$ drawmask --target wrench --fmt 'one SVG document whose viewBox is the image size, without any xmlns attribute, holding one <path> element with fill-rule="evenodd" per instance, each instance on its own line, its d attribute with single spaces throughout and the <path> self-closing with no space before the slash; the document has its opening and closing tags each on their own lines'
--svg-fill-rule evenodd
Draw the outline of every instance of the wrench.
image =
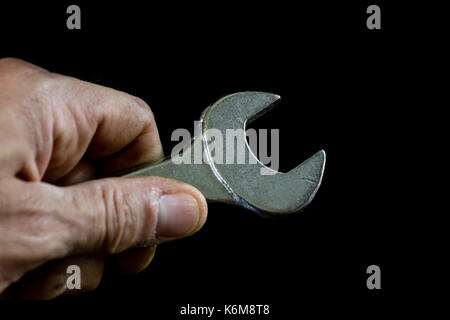
<svg viewBox="0 0 450 320">
<path fill-rule="evenodd" d="M 123 176 L 158 176 L 176 179 L 192 185 L 201 191 L 208 201 L 221 202 L 238 205 L 263 215 L 283 215 L 297 212 L 311 202 L 320 186 L 325 166 L 325 152 L 321 150 L 289 172 L 283 173 L 268 168 L 255 157 L 245 140 L 245 145 L 244 149 L 245 159 L 252 159 L 242 164 L 225 164 L 214 161 L 210 148 L 210 142 L 209 129 L 219 130 L 225 137 L 227 129 L 239 129 L 245 139 L 245 129 L 246 125 L 274 107 L 280 97 L 274 94 L 261 92 L 239 92 L 222 98 L 204 110 L 199 121 L 200 129 L 194 137 L 190 146 L 183 150 L 183 155 L 193 158 L 195 148 L 201 148 L 203 161 L 197 164 L 192 162 L 176 164 L 171 157 L 165 159 L 160 163 L 134 170 Z M 237 158 L 236 147 L 234 153 Z"/>
</svg>

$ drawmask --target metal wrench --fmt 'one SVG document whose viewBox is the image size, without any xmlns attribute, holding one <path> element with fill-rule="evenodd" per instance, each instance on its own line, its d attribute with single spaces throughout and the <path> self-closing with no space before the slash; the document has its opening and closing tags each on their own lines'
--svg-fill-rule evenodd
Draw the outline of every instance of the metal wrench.
<svg viewBox="0 0 450 320">
<path fill-rule="evenodd" d="M 127 174 L 124 176 L 158 176 L 176 179 L 192 185 L 201 191 L 207 200 L 229 203 L 241 206 L 260 214 L 281 215 L 297 212 L 311 202 L 320 186 L 325 166 L 325 152 L 321 150 L 289 172 L 283 173 L 268 168 L 255 157 L 247 143 L 245 143 L 245 159 L 253 159 L 242 164 L 222 164 L 214 161 L 209 148 L 210 140 L 208 136 L 208 130 L 213 128 L 222 132 L 224 137 L 227 129 L 241 129 L 245 140 L 245 129 L 246 125 L 271 109 L 280 98 L 278 95 L 261 92 L 240 92 L 223 97 L 203 111 L 200 121 L 201 129 L 193 139 L 191 145 L 183 151 L 192 154 L 195 147 L 202 149 L 203 159 L 202 164 L 190 163 L 175 164 L 172 158 L 167 158 L 160 163 L 142 168 Z M 261 175 L 264 170 L 272 174 Z"/>
</svg>

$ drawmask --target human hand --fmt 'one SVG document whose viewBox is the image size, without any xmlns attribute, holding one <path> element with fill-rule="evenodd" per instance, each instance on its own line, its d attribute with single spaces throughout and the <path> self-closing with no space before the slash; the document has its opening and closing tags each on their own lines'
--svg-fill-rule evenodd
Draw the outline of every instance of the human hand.
<svg viewBox="0 0 450 320">
<path fill-rule="evenodd" d="M 142 100 L 119 91 L 53 73 L 17 59 L 0 59 L 0 293 L 32 270 L 40 267 L 37 274 L 30 273 L 16 285 L 15 295 L 27 298 L 51 298 L 72 292 L 65 291 L 66 267 L 73 264 L 79 265 L 82 271 L 81 291 L 91 290 L 97 287 L 103 274 L 104 256 L 114 255 L 113 264 L 129 273 L 141 271 L 149 264 L 153 256 L 156 244 L 194 234 L 203 226 L 207 215 L 207 204 L 201 193 L 190 185 L 169 179 L 157 177 L 91 179 L 106 176 L 129 167 L 158 160 L 163 154 L 156 125 L 150 109 Z"/>
</svg>

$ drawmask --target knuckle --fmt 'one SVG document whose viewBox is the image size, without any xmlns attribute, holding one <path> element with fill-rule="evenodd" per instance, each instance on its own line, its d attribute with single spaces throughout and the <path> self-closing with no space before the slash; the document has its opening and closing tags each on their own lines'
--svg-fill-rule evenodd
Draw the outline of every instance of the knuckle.
<svg viewBox="0 0 450 320">
<path fill-rule="evenodd" d="M 43 107 L 53 105 L 53 100 L 57 95 L 54 94 L 58 92 L 58 84 L 59 78 L 52 73 L 47 73 L 44 75 L 40 74 L 35 77 L 30 77 L 29 86 L 30 97 L 33 101 Z"/>
<path fill-rule="evenodd" d="M 140 246 L 147 246 L 154 243 L 156 234 L 155 232 L 156 228 L 158 199 L 162 193 L 158 190 L 154 190 L 150 192 L 139 191 L 132 193 L 124 193 L 115 181 L 110 183 L 106 184 L 102 187 L 102 194 L 104 206 L 104 219 L 102 241 L 100 245 L 105 252 L 109 254 L 113 254 L 121 252 L 131 247 Z M 137 185 L 139 188 L 139 181 Z"/>
<path fill-rule="evenodd" d="M 142 99 L 138 97 L 134 96 L 131 96 L 134 104 L 137 108 L 141 108 L 145 110 L 147 109 L 150 110 L 150 108 L 148 104 Z"/>
<path fill-rule="evenodd" d="M 16 58 L 10 57 L 0 58 L 0 70 L 2 70 L 2 72 L 12 69 L 13 70 L 17 68 L 23 67 L 27 64 L 24 61 Z"/>
<path fill-rule="evenodd" d="M 136 228 L 136 224 L 134 220 L 133 208 L 131 203 L 120 189 L 113 184 L 109 184 L 102 187 L 102 196 L 105 207 L 104 212 L 105 212 L 104 233 L 104 242 L 103 246 L 105 251 L 108 253 L 116 253 L 125 249 L 131 245 Z"/>
<path fill-rule="evenodd" d="M 153 123 L 155 121 L 154 119 L 154 115 L 150 107 L 143 99 L 136 97 L 133 96 L 133 107 L 142 111 L 142 116 L 143 114 L 142 120 L 147 124 Z"/>
<path fill-rule="evenodd" d="M 19 93 L 23 93 L 24 89 L 27 94 L 26 96 L 27 102 L 46 102 L 39 105 L 44 108 L 49 101 L 48 98 L 52 96 L 54 92 L 54 87 L 56 77 L 51 73 L 44 69 L 19 59 L 13 58 L 2 58 L 0 61 L 0 85 L 5 88 L 5 91 L 16 93 L 19 89 Z"/>
<path fill-rule="evenodd" d="M 49 72 L 44 69 L 20 59 L 10 57 L 0 58 L 0 75 L 6 79 L 11 79 L 11 76 L 14 75 L 20 76 L 28 78 L 29 74 L 44 74 Z"/>
</svg>

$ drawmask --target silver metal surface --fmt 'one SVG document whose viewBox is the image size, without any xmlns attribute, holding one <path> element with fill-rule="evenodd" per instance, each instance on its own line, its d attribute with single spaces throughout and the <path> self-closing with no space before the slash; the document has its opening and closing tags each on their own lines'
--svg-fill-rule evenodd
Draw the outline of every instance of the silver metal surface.
<svg viewBox="0 0 450 320">
<path fill-rule="evenodd" d="M 176 164 L 169 158 L 160 163 L 133 172 L 125 176 L 158 176 L 176 179 L 193 185 L 203 193 L 207 200 L 236 204 L 256 212 L 280 215 L 296 212 L 306 206 L 314 197 L 321 183 L 325 165 L 325 152 L 321 150 L 289 172 L 285 173 L 274 171 L 263 164 L 254 156 L 247 143 L 245 147 L 245 164 L 227 164 L 215 163 L 211 155 L 208 142 L 210 140 L 208 136 L 209 129 L 217 129 L 226 137 L 226 129 L 241 129 L 245 140 L 245 126 L 272 108 L 280 98 L 278 95 L 261 92 L 240 92 L 223 97 L 204 111 L 200 119 L 202 127 L 199 134 L 195 136 L 190 147 L 185 151 L 193 158 L 194 152 L 189 152 L 198 147 L 202 148 L 204 160 L 202 164 Z M 272 175 L 261 175 L 262 170 L 272 171 Z M 234 154 L 237 158 L 236 148 Z"/>
</svg>

